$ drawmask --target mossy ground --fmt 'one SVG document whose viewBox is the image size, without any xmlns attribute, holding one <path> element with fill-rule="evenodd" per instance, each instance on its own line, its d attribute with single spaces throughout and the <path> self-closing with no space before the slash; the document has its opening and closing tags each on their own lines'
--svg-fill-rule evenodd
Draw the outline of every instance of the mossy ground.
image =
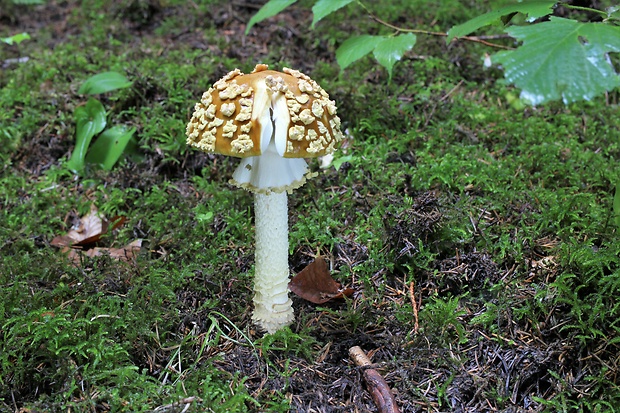
<svg viewBox="0 0 620 413">
<path fill-rule="evenodd" d="M 311 13 L 303 3 L 241 35 L 258 4 L 213 1 L 135 0 L 127 2 L 51 1 L 36 7 L 4 1 L 0 10 L 0 37 L 26 31 L 32 39 L 15 46 L 0 45 L 0 160 L 0 411 L 205 411 L 228 412 L 255 411 L 346 412 L 375 410 L 358 368 L 348 361 L 348 349 L 356 344 L 370 352 L 404 412 L 495 411 L 612 411 L 620 406 L 619 372 L 620 242 L 612 195 L 620 179 L 620 127 L 616 92 L 592 102 L 524 109 L 509 103 L 516 92 L 501 82 L 501 73 L 481 68 L 482 46 L 420 36 L 417 47 L 396 66 L 391 83 L 377 63 L 365 59 L 341 73 L 334 61 L 334 47 L 351 33 L 378 30 L 359 10 L 346 11 L 341 22 L 332 15 L 310 32 Z M 334 278 L 357 291 L 350 299 L 317 306 L 295 298 L 296 323 L 274 336 L 261 337 L 251 324 L 253 247 L 251 195 L 226 184 L 237 161 L 188 150 L 183 132 L 195 101 L 216 80 L 236 66 L 247 72 L 258 62 L 299 69 L 316 79 L 337 103 L 349 137 L 336 156 L 336 166 L 319 171 L 319 176 L 290 196 L 291 269 L 298 273 L 319 252 L 329 260 Z M 139 154 L 124 158 L 111 173 L 90 168 L 77 178 L 65 166 L 75 142 L 74 109 L 87 100 L 76 91 L 88 76 L 110 70 L 122 72 L 134 82 L 131 88 L 103 95 L 109 123 L 135 127 Z M 85 258 L 76 266 L 49 242 L 66 231 L 94 205 L 108 217 L 125 215 L 127 222 L 98 243 L 104 247 L 121 247 L 136 239 L 145 240 L 140 254 L 128 263 L 105 256 Z M 477 2 L 431 2 L 420 0 L 381 8 L 380 16 L 397 24 L 441 30 L 475 15 Z"/>
</svg>

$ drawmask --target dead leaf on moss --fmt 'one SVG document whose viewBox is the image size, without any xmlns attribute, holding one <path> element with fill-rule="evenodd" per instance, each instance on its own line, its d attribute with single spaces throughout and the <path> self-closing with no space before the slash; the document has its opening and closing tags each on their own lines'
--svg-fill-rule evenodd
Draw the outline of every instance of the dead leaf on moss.
<svg viewBox="0 0 620 413">
<path fill-rule="evenodd" d="M 78 226 L 72 229 L 65 235 L 55 237 L 50 244 L 53 246 L 61 248 L 66 247 L 84 247 L 99 241 L 103 235 L 107 233 L 109 227 L 112 226 L 111 230 L 118 228 L 126 221 L 126 217 L 116 217 L 109 221 L 104 218 L 98 211 L 95 205 L 91 205 L 91 211 L 86 215 L 81 218 Z"/>
<path fill-rule="evenodd" d="M 103 215 L 99 213 L 95 205 L 92 205 L 89 213 L 81 218 L 79 224 L 64 235 L 58 236 L 53 239 L 50 244 L 61 249 L 75 264 L 79 264 L 83 257 L 92 257 L 104 255 L 109 255 L 111 258 L 123 261 L 128 261 L 133 260 L 141 247 L 142 241 L 140 238 L 121 248 L 115 248 L 93 247 L 107 232 L 118 228 L 126 221 L 126 217 L 116 217 L 110 221 L 106 219 Z"/>
<path fill-rule="evenodd" d="M 317 256 L 314 261 L 293 277 L 289 283 L 289 289 L 298 296 L 306 300 L 316 304 L 322 304 L 331 300 L 353 295 L 354 290 L 350 288 L 342 289 L 340 284 L 333 279 L 328 269 L 327 264 L 323 257 Z"/>
<path fill-rule="evenodd" d="M 130 261 L 134 259 L 141 248 L 142 243 L 142 239 L 138 239 L 121 248 L 109 248 L 97 247 L 86 250 L 65 247 L 62 251 L 68 254 L 69 259 L 78 264 L 84 256 L 93 257 L 105 255 L 109 255 L 111 258 L 122 261 Z"/>
</svg>

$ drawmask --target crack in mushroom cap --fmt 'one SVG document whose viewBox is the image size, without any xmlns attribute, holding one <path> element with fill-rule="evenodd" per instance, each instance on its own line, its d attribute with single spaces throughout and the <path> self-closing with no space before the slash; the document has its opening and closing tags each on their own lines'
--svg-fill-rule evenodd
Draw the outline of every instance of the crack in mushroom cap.
<svg viewBox="0 0 620 413">
<path fill-rule="evenodd" d="M 186 128 L 187 144 L 203 151 L 238 157 L 260 156 L 267 147 L 272 136 L 263 136 L 273 130 L 276 148 L 280 156 L 287 158 L 304 158 L 315 157 L 333 152 L 343 137 L 340 127 L 340 120 L 337 116 L 335 102 L 329 99 L 329 95 L 311 78 L 296 70 L 284 68 L 282 72 L 269 70 L 267 65 L 257 64 L 252 74 L 243 74 L 240 70 L 235 69 L 219 80 L 206 92 L 195 106 L 194 113 Z"/>
</svg>

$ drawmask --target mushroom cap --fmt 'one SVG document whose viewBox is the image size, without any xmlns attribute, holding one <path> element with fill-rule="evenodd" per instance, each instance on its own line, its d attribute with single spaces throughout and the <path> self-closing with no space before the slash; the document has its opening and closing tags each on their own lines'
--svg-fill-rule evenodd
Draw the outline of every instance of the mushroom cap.
<svg viewBox="0 0 620 413">
<path fill-rule="evenodd" d="M 277 153 L 283 158 L 311 158 L 333 152 L 343 137 L 340 127 L 340 120 L 336 114 L 335 102 L 329 99 L 329 95 L 314 81 L 299 71 L 286 68 L 281 72 L 269 70 L 267 65 L 258 64 L 251 74 L 244 74 L 238 69 L 233 70 L 213 85 L 195 106 L 195 110 L 186 130 L 187 144 L 203 151 L 244 158 L 264 154 L 273 138 Z"/>
</svg>

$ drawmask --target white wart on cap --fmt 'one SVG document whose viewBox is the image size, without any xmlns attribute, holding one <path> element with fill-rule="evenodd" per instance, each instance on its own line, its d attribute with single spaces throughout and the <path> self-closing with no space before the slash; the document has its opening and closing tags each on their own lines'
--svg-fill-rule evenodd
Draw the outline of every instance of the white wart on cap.
<svg viewBox="0 0 620 413">
<path fill-rule="evenodd" d="M 302 158 L 312 158 L 333 152 L 343 136 L 340 130 L 340 120 L 336 114 L 336 106 L 327 93 L 313 80 L 299 71 L 286 68 L 281 72 L 269 70 L 267 65 L 258 64 L 250 75 L 236 69 L 215 83 L 202 97 L 201 101 L 195 105 L 195 111 L 186 129 L 188 145 L 207 152 L 243 158 L 233 177 L 234 184 L 252 191 L 268 193 L 294 189 L 304 184 L 308 172 L 307 163 Z"/>
</svg>

